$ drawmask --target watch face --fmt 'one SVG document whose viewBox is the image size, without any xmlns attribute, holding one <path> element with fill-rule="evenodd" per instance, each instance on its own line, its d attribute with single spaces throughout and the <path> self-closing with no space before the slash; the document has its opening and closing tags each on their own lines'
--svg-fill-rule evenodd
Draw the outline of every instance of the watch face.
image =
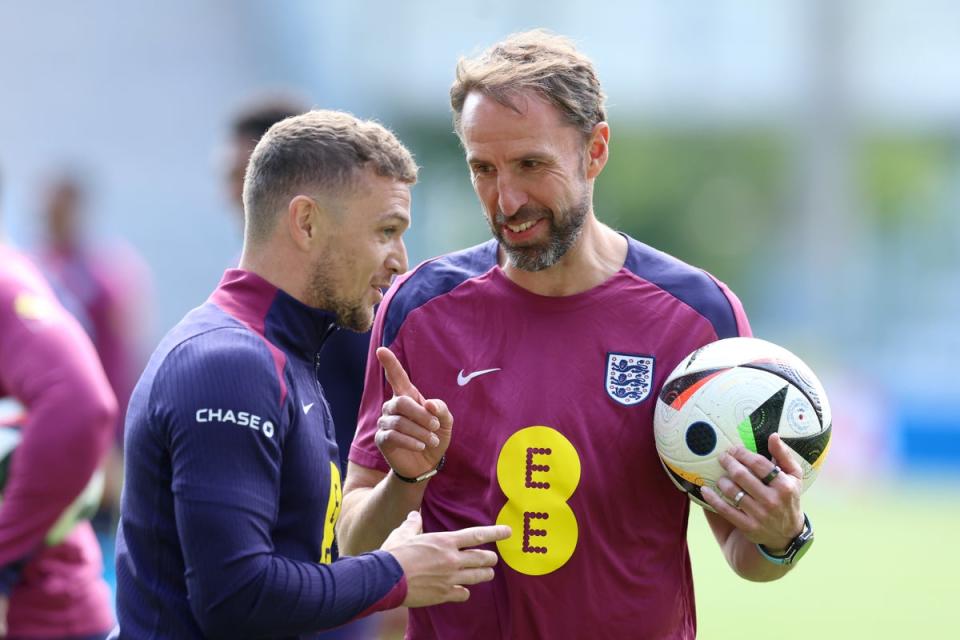
<svg viewBox="0 0 960 640">
<path fill-rule="evenodd" d="M 792 540 L 788 546 L 784 555 L 780 556 L 771 554 L 761 545 L 757 545 L 761 553 L 770 561 L 777 564 L 790 565 L 798 561 L 807 551 L 812 545 L 814 537 L 813 529 L 808 517 L 804 513 L 804 525 L 802 530 L 798 536 Z"/>
<path fill-rule="evenodd" d="M 802 540 L 798 538 L 799 546 L 793 554 L 789 564 L 795 563 L 800 560 L 813 544 L 812 531 L 810 536 L 802 539 Z"/>
<path fill-rule="evenodd" d="M 804 526 L 801 532 L 791 543 L 788 549 L 787 557 L 790 564 L 797 562 L 808 550 L 812 546 L 814 538 L 814 533 L 808 517 L 804 513 Z"/>
</svg>

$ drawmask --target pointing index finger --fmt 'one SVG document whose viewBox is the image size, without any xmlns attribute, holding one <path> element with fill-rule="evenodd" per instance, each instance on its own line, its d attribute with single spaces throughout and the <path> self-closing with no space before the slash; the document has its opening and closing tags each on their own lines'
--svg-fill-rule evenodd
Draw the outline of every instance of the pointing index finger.
<svg viewBox="0 0 960 640">
<path fill-rule="evenodd" d="M 424 398 L 417 388 L 410 380 L 408 375 L 396 355 L 388 347 L 379 347 L 376 351 L 377 358 L 383 368 L 388 383 L 392 389 L 395 395 L 407 396 L 412 398 L 421 404 L 425 401 Z"/>
<path fill-rule="evenodd" d="M 506 525 L 488 525 L 465 528 L 451 533 L 458 548 L 463 548 L 477 546 L 506 539 L 512 535 L 512 531 L 510 527 Z"/>
</svg>

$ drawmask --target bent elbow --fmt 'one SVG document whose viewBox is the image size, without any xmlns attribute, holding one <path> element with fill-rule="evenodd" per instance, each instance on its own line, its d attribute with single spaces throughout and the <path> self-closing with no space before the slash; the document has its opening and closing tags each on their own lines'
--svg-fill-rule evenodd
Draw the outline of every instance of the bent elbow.
<svg viewBox="0 0 960 640">
<path fill-rule="evenodd" d="M 118 413 L 118 403 L 113 393 L 108 391 L 103 393 L 88 396 L 71 407 L 69 418 L 72 428 L 64 429 L 64 436 L 73 435 L 73 439 L 79 450 L 87 450 L 90 455 L 97 463 L 109 444 L 115 429 Z"/>
</svg>

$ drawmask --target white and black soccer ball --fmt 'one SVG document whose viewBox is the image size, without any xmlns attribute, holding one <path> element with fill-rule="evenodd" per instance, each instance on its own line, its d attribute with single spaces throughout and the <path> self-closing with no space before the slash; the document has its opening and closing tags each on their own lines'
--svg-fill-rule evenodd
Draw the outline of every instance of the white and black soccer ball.
<svg viewBox="0 0 960 640">
<path fill-rule="evenodd" d="M 778 432 L 803 470 L 803 491 L 813 483 L 828 451 L 832 427 L 831 411 L 824 388 L 811 369 L 801 360 L 785 348 L 761 339 L 737 337 L 720 340 L 701 347 L 682 360 L 664 382 L 656 402 L 654 424 L 656 447 L 667 473 L 679 489 L 688 493 L 692 500 L 708 508 L 699 489 L 704 486 L 716 487 L 716 480 L 726 473 L 718 461 L 721 454 L 737 444 L 771 459 L 767 446 L 769 435 Z"/>
</svg>

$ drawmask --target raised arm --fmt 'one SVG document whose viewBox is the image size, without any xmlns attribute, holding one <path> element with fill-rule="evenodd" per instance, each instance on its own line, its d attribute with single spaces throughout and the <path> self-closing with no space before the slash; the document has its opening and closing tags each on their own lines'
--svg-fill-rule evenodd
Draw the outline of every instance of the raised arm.
<svg viewBox="0 0 960 640">
<path fill-rule="evenodd" d="M 452 434 L 453 418 L 444 402 L 436 399 L 426 400 L 410 379 L 396 355 L 388 349 L 381 347 L 376 350 L 376 357 L 395 396 L 383 404 L 375 436 L 376 445 L 390 469 L 389 473 L 351 462 L 348 469 L 338 534 L 339 547 L 344 554 L 354 554 L 378 548 L 393 529 L 401 523 L 410 511 L 419 509 L 429 478 L 422 477 L 439 468 Z"/>
</svg>

